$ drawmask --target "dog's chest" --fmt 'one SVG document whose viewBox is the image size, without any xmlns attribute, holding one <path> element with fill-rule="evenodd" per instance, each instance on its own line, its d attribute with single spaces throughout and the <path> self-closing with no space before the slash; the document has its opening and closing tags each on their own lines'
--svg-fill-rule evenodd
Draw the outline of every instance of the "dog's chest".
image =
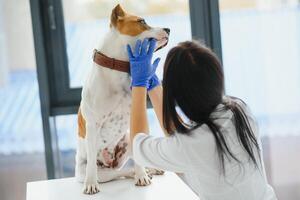
<svg viewBox="0 0 300 200">
<path fill-rule="evenodd" d="M 126 158 L 124 157 L 128 149 L 129 128 L 131 100 L 127 97 L 123 98 L 118 106 L 108 114 L 106 119 L 102 126 L 99 130 L 97 134 L 97 164 L 102 167 L 106 167 L 113 168 L 120 166 Z"/>
<path fill-rule="evenodd" d="M 109 147 L 114 148 L 123 136 L 127 134 L 129 129 L 130 112 L 131 102 L 130 94 L 126 94 L 128 95 L 121 96 L 118 105 L 109 112 L 105 118 L 105 119 L 101 126 L 101 124 L 97 124 L 97 125 L 102 127 L 98 127 L 97 135 L 97 139 L 98 147 L 101 149 Z"/>
</svg>

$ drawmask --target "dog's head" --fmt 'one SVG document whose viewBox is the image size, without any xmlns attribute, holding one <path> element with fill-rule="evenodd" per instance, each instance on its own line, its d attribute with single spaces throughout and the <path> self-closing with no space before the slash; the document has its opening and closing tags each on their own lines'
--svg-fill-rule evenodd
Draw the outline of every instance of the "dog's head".
<svg viewBox="0 0 300 200">
<path fill-rule="evenodd" d="M 110 26 L 111 28 L 117 30 L 119 34 L 120 32 L 120 37 L 124 36 L 129 44 L 133 44 L 136 40 L 140 39 L 142 40 L 145 38 L 155 38 L 157 41 L 157 45 L 156 50 L 160 49 L 167 45 L 169 36 L 170 30 L 169 28 L 164 28 L 152 27 L 147 24 L 143 18 L 130 14 L 126 13 L 119 4 L 112 10 Z"/>
</svg>

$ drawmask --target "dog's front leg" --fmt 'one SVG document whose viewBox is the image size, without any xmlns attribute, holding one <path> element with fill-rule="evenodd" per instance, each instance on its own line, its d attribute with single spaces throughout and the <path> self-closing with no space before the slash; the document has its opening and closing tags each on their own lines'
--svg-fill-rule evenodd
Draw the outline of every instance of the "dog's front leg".
<svg viewBox="0 0 300 200">
<path fill-rule="evenodd" d="M 97 140 L 96 142 L 97 136 L 96 128 L 94 125 L 87 123 L 86 126 L 86 137 L 85 142 L 87 154 L 86 176 L 85 179 L 83 191 L 86 194 L 94 194 L 99 192 L 100 191 L 98 182 L 97 181 L 97 166 L 96 162 L 97 156 Z"/>
<path fill-rule="evenodd" d="M 151 175 L 147 173 L 145 168 L 140 166 L 135 163 L 135 183 L 136 181 L 135 185 L 138 186 L 145 186 L 151 184 L 152 175 L 151 177 Z"/>
</svg>

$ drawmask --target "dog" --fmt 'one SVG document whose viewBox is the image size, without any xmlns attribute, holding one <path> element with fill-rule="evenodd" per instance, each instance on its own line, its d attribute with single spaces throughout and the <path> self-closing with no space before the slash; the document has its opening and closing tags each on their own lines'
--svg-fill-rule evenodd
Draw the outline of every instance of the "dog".
<svg viewBox="0 0 300 200">
<path fill-rule="evenodd" d="M 152 169 L 148 173 L 146 169 L 136 164 L 131 168 L 122 168 L 128 159 L 132 157 L 132 153 L 129 142 L 129 128 L 131 101 L 130 74 L 120 70 L 117 70 L 118 66 L 129 66 L 128 57 L 126 49 L 127 44 L 133 46 L 138 39 L 142 40 L 145 38 L 155 38 L 157 42 L 156 50 L 164 47 L 168 42 L 170 29 L 166 28 L 154 28 L 149 26 L 143 18 L 125 12 L 122 7 L 118 4 L 112 11 L 110 19 L 110 28 L 101 46 L 94 54 L 94 63 L 83 86 L 82 97 L 78 113 L 78 143 L 76 157 L 75 175 L 78 181 L 84 183 L 83 193 L 88 194 L 94 194 L 100 191 L 98 183 L 110 181 L 122 177 L 133 177 L 137 186 L 143 186 L 151 184 L 151 174 L 162 174 L 163 171 Z M 97 62 L 99 55 L 101 62 Z"/>
</svg>

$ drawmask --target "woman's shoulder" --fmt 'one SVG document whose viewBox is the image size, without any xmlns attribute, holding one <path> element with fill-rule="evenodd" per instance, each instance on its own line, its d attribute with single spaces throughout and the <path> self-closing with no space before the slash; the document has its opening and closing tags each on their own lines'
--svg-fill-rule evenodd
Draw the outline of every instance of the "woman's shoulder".
<svg viewBox="0 0 300 200">
<path fill-rule="evenodd" d="M 209 128 L 206 124 L 202 124 L 204 125 L 199 126 L 193 130 L 188 133 L 180 133 L 176 132 L 172 135 L 169 137 L 173 137 L 175 141 L 178 141 L 182 146 L 194 148 L 196 145 L 198 149 L 209 148 L 214 148 L 215 140 L 213 136 L 213 134 L 211 134 L 211 130 Z"/>
</svg>

